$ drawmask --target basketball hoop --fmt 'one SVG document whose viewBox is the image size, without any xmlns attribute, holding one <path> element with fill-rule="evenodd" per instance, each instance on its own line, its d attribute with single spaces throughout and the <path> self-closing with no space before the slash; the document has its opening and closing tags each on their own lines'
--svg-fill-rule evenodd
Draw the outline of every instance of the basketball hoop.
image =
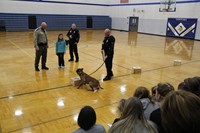
<svg viewBox="0 0 200 133">
<path fill-rule="evenodd" d="M 160 8 L 160 12 L 168 12 L 168 9 L 163 9 L 161 10 Z"/>
<path fill-rule="evenodd" d="M 159 11 L 162 12 L 175 12 L 176 10 L 176 0 L 160 0 L 160 6 Z"/>
</svg>

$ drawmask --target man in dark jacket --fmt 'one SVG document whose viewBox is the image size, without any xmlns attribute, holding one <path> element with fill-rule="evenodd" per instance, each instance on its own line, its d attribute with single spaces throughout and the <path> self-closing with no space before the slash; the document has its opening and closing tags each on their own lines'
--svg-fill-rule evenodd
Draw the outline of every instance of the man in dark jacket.
<svg viewBox="0 0 200 133">
<path fill-rule="evenodd" d="M 114 48 L 115 40 L 114 36 L 111 35 L 111 31 L 108 29 L 107 29 L 103 32 L 105 33 L 105 37 L 103 41 L 102 47 L 101 51 L 102 49 L 102 52 L 104 59 L 107 71 L 107 76 L 103 79 L 104 81 L 111 80 L 112 75 L 113 77 L 112 66 L 114 52 Z"/>
<path fill-rule="evenodd" d="M 77 46 L 80 38 L 79 30 L 77 29 L 75 24 L 72 24 L 71 28 L 68 32 L 67 35 L 69 39 L 69 45 L 70 55 L 70 59 L 67 61 L 74 61 L 74 57 L 73 53 L 75 54 L 76 62 L 80 61 L 79 60 L 78 50 Z"/>
</svg>

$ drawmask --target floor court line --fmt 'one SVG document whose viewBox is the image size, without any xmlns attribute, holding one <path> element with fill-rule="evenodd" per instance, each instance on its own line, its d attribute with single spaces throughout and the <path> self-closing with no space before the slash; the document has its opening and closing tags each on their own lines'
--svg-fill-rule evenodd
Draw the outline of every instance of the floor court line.
<svg viewBox="0 0 200 133">
<path fill-rule="evenodd" d="M 17 44 L 10 40 L 7 41 L 9 42 L 13 45 L 19 49 L 24 53 L 33 59 L 35 58 L 32 56 L 27 52 L 17 45 Z"/>
<path fill-rule="evenodd" d="M 61 86 L 50 88 L 45 89 L 41 90 L 34 91 L 30 92 L 24 93 L 13 95 L 11 96 L 13 97 L 15 97 L 25 95 L 32 94 L 40 92 L 48 91 L 58 89 L 62 89 L 63 88 L 72 86 L 73 85 L 69 85 L 69 84 L 65 86 Z M 153 69 L 144 71 L 141 72 L 147 72 L 154 71 L 167 68 L 174 67 L 173 65 L 169 66 Z M 114 78 L 118 78 L 132 75 L 134 73 L 129 73 L 131 74 L 126 74 L 113 77 Z M 181 65 L 188 64 L 196 62 L 199 62 L 200 60 L 197 60 L 189 62 L 185 63 L 181 63 L 183 64 Z M 0 97 L 0 100 L 9 98 L 10 96 L 2 96 L 4 97 Z"/>
<path fill-rule="evenodd" d="M 76 114 L 73 114 L 65 116 L 50 120 L 45 122 L 39 123 L 26 127 L 21 128 L 6 132 L 6 133 L 10 133 L 18 131 L 23 129 L 37 126 L 43 124 L 58 120 L 70 117 Z M 168 67 L 173 67 L 173 65 L 169 66 L 168 66 L 155 69 L 143 71 L 146 72 L 153 71 L 161 69 L 170 68 Z M 99 109 L 104 107 L 113 105 L 119 102 L 113 102 L 115 103 L 107 104 L 96 108 L 94 109 Z M 66 87 L 72 86 L 73 85 L 69 85 L 67 86 L 63 86 L 57 87 L 50 89 L 48 89 L 49 90 L 61 88 Z M 126 75 L 122 75 L 114 77 L 114 78 L 118 78 L 120 77 L 132 75 L 133 74 L 124 74 Z M 191 63 L 195 62 L 199 62 L 200 60 L 196 60 L 194 61 L 183 63 L 184 64 L 182 65 Z M 34 93 L 45 91 L 46 91 L 48 90 L 46 89 L 47 90 L 37 91 Z M 20 95 L 15 95 L 18 96 L 22 96 Z M 31 92 L 30 94 L 32 94 Z"/>
<path fill-rule="evenodd" d="M 34 127 L 39 125 L 44 124 L 55 121 L 67 118 L 73 116 L 79 112 L 72 114 L 61 117 L 47 121 L 35 124 L 30 126 L 25 126 L 27 127 L 20 128 L 10 131 L 9 131 L 5 133 L 10 133 L 14 132 L 28 128 Z M 109 106 L 111 106 L 118 103 L 119 102 L 113 102 L 113 103 L 102 105 L 104 106 L 97 107 L 93 109 L 97 110 L 95 109 L 99 109 Z"/>
<path fill-rule="evenodd" d="M 13 95 L 0 97 L 0 100 L 5 99 L 7 99 L 12 96 L 13 98 L 16 97 L 22 96 L 25 95 L 37 93 L 51 90 L 56 90 L 57 89 L 73 86 L 69 84 L 68 85 L 55 87 L 51 88 L 47 88 L 47 89 L 40 90 L 29 92 L 24 93 L 16 94 Z"/>
</svg>

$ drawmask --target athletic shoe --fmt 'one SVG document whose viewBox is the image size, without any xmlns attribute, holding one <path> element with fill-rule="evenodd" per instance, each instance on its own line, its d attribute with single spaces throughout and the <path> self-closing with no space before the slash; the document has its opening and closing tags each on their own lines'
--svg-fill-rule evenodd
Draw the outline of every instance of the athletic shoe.
<svg viewBox="0 0 200 133">
<path fill-rule="evenodd" d="M 35 71 L 39 71 L 41 70 L 37 67 L 36 69 L 35 67 Z"/>
<path fill-rule="evenodd" d="M 44 70 L 49 70 L 49 68 L 45 66 L 41 68 Z"/>
<path fill-rule="evenodd" d="M 70 59 L 68 60 L 69 62 L 74 61 L 73 59 Z"/>
<path fill-rule="evenodd" d="M 106 76 L 103 80 L 104 81 L 112 80 L 111 79 L 111 77 Z"/>
</svg>

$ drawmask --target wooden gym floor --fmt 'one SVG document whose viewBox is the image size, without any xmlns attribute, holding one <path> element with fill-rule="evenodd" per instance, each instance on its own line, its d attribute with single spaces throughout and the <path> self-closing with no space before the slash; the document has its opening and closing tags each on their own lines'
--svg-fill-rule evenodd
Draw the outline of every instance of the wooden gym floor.
<svg viewBox="0 0 200 133">
<path fill-rule="evenodd" d="M 51 69 L 47 71 L 34 72 L 34 60 L 35 54 L 33 46 L 32 32 L 0 32 L 0 117 L 0 122 L 3 133 L 69 133 L 78 128 L 76 121 L 80 108 L 85 105 L 89 105 L 95 108 L 97 115 L 97 123 L 103 124 L 106 129 L 108 129 L 107 124 L 112 123 L 117 114 L 116 107 L 121 98 L 127 98 L 133 95 L 134 90 L 139 86 L 145 86 L 150 88 L 160 82 L 168 82 L 172 84 L 176 87 L 184 78 L 200 75 L 200 42 L 190 40 L 164 37 L 126 32 L 114 31 L 112 32 L 116 39 L 113 71 L 115 76 L 111 81 L 101 82 L 103 89 L 96 93 L 86 91 L 83 86 L 80 90 L 70 85 L 70 79 L 77 76 L 75 70 L 80 67 L 88 74 L 96 70 L 102 63 L 102 58 L 100 50 L 104 35 L 102 30 L 81 30 L 81 39 L 79 45 L 80 63 L 70 63 L 66 61 L 69 59 L 69 51 L 65 54 L 66 66 L 64 70 L 57 69 L 57 57 L 55 54 L 55 43 L 57 36 L 60 32 L 67 33 L 63 31 L 49 31 L 49 45 L 47 66 Z M 105 66 L 91 76 L 102 80 L 106 73 Z M 142 74 L 132 74 L 132 66 L 138 66 L 142 67 Z M 176 58 L 182 60 L 182 66 L 173 66 L 173 62 Z"/>
</svg>

